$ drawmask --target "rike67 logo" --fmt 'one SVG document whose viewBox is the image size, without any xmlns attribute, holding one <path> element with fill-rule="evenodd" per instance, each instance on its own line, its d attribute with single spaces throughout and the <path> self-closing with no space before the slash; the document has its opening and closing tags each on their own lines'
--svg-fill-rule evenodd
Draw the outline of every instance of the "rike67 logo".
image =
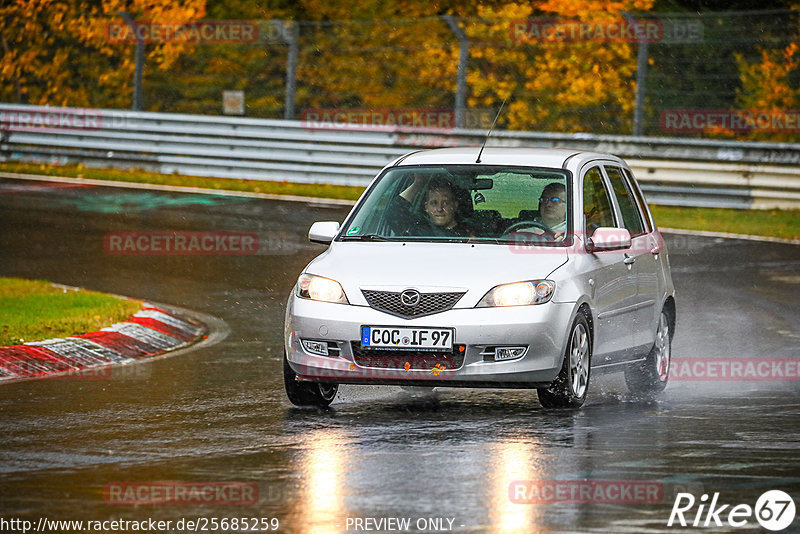
<svg viewBox="0 0 800 534">
<path fill-rule="evenodd" d="M 728 526 L 738 528 L 750 526 L 754 528 L 753 519 L 763 528 L 770 531 L 780 531 L 789 527 L 795 519 L 796 508 L 794 501 L 790 495 L 780 490 L 770 490 L 760 496 L 753 507 L 747 504 L 720 504 L 719 499 L 720 493 L 715 492 L 709 503 L 709 495 L 703 494 L 698 501 L 691 493 L 678 493 L 675 500 L 667 525 L 685 527 L 690 526 L 696 528 Z M 693 509 L 697 503 L 696 511 Z"/>
</svg>

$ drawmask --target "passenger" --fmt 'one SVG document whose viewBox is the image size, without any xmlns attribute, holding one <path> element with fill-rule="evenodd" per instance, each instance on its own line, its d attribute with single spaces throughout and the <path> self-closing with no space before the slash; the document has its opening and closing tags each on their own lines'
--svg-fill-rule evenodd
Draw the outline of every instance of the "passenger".
<svg viewBox="0 0 800 534">
<path fill-rule="evenodd" d="M 456 195 L 455 187 L 447 180 L 440 178 L 434 178 L 428 188 L 424 205 L 424 210 L 430 221 L 437 230 L 453 236 L 470 236 L 475 230 L 459 219 L 459 202 Z"/>
<path fill-rule="evenodd" d="M 433 177 L 429 182 L 425 196 L 423 207 L 426 216 L 425 220 L 417 221 L 412 221 L 411 228 L 407 231 L 407 235 L 424 235 L 462 237 L 468 237 L 475 234 L 475 229 L 463 222 L 459 216 L 460 206 L 456 188 L 451 182 L 442 177 Z M 404 200 L 408 211 L 414 199 L 427 181 L 423 175 L 417 174 L 414 181 L 410 186 L 400 193 L 399 197 Z"/>
</svg>

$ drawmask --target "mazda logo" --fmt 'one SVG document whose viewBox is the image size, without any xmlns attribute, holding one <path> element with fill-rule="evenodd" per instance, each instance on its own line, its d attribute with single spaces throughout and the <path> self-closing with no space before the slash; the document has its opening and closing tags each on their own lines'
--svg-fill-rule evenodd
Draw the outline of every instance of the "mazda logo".
<svg viewBox="0 0 800 534">
<path fill-rule="evenodd" d="M 400 293 L 400 298 L 401 302 L 404 306 L 411 307 L 416 306 L 420 303 L 421 296 L 418 290 L 412 289 L 407 289 Z"/>
</svg>

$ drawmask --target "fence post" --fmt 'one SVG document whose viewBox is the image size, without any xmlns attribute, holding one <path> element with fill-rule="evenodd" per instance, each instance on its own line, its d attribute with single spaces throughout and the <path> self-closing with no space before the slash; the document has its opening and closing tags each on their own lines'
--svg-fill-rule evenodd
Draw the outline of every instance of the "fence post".
<svg viewBox="0 0 800 534">
<path fill-rule="evenodd" d="M 643 136 L 644 106 L 644 102 L 646 91 L 646 81 L 648 61 L 648 45 L 647 41 L 641 41 L 638 46 L 636 85 L 635 107 L 634 114 L 634 136 Z"/>
<path fill-rule="evenodd" d="M 635 103 L 633 136 L 643 136 L 644 102 L 646 91 L 646 81 L 648 62 L 648 41 L 644 39 L 638 42 L 637 61 Z M 622 12 L 623 16 L 629 24 L 636 24 L 636 20 L 630 13 Z"/>
<path fill-rule="evenodd" d="M 466 95 L 466 73 L 469 54 L 469 43 L 465 33 L 451 15 L 444 15 L 443 18 L 447 23 L 459 42 L 459 61 L 457 73 L 457 89 L 455 103 L 456 127 L 463 128 L 465 121 Z"/>
<path fill-rule="evenodd" d="M 284 37 L 288 45 L 286 90 L 285 99 L 284 119 L 288 120 L 292 120 L 295 114 L 294 110 L 296 87 L 296 75 L 298 59 L 299 24 L 293 21 L 284 21 Z"/>
<path fill-rule="evenodd" d="M 144 60 L 144 44 L 143 40 L 139 35 L 137 29 L 137 25 L 129 13 L 120 10 L 119 14 L 131 28 L 136 39 L 134 80 L 132 110 L 137 111 L 141 111 L 143 107 L 142 80 L 142 75 Z"/>
</svg>

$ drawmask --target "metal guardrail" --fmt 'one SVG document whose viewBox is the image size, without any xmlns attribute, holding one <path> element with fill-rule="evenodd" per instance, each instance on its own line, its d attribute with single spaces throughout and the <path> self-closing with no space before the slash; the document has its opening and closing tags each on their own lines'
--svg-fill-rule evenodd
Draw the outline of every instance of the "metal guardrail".
<svg viewBox="0 0 800 534">
<path fill-rule="evenodd" d="M 323 183 L 364 186 L 388 161 L 412 150 L 448 146 L 479 146 L 486 132 L 474 130 L 420 130 L 397 127 L 346 126 L 323 128 L 294 121 L 70 108 L 57 108 L 0 104 L 0 161 L 42 161 L 62 164 L 75 163 L 98 167 L 139 168 L 156 172 L 247 179 Z M 748 208 L 800 208 L 800 144 L 717 141 L 712 140 L 495 131 L 486 146 L 561 147 L 617 154 L 628 161 L 651 202 L 664 205 Z"/>
</svg>

